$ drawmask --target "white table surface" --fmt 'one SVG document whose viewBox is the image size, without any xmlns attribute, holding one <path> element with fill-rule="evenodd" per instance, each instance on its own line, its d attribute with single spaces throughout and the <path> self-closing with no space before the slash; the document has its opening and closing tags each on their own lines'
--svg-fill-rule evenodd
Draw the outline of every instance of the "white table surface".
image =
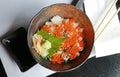
<svg viewBox="0 0 120 77">
<path fill-rule="evenodd" d="M 25 27 L 27 30 L 30 21 L 34 15 L 38 13 L 43 7 L 48 6 L 52 4 L 59 3 L 69 3 L 73 0 L 0 0 L 0 37 L 1 37 L 7 33 L 9 31 L 15 30 L 16 29 L 20 27 Z M 34 65 L 32 68 L 25 72 L 21 72 L 19 68 L 15 62 L 7 52 L 7 51 L 0 42 L 0 57 L 4 66 L 6 72 L 8 77 L 34 77 L 32 76 L 37 77 L 44 77 L 53 73 L 54 73 L 56 72 L 47 69 L 38 64 Z M 89 58 L 93 56 L 95 56 L 95 54 L 94 50 L 93 50 Z M 1 41 L 1 38 L 0 39 Z"/>
</svg>

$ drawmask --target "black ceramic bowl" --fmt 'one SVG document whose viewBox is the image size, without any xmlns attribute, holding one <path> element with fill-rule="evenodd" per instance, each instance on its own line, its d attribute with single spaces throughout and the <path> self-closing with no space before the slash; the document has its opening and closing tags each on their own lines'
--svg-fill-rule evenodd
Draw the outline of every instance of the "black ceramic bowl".
<svg viewBox="0 0 120 77">
<path fill-rule="evenodd" d="M 93 46 L 94 38 L 94 33 L 92 25 L 88 17 L 80 10 L 76 8 L 76 7 L 69 4 L 55 4 L 50 6 L 49 6 L 42 9 L 32 20 L 29 27 L 28 34 L 27 39 L 28 37 L 28 44 L 31 52 L 36 61 L 41 65 L 47 68 L 52 70 L 61 72 L 62 71 L 68 71 L 76 68 L 77 67 L 81 66 L 88 58 L 91 52 Z M 46 21 L 50 20 L 53 16 L 56 16 L 54 15 L 58 15 L 64 18 L 73 18 L 79 23 L 82 28 L 84 28 L 84 32 L 85 36 L 84 40 L 85 42 L 85 47 L 83 51 L 82 51 L 80 56 L 73 60 L 68 62 L 69 63 L 61 64 L 52 64 L 50 61 L 42 59 L 33 48 L 32 43 L 32 36 L 40 27 L 44 25 Z"/>
</svg>

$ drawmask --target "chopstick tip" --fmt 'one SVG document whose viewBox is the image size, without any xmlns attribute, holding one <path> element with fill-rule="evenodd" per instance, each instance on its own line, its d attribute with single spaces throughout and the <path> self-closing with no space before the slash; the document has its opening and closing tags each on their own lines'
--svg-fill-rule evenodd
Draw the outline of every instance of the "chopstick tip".
<svg viewBox="0 0 120 77">
<path fill-rule="evenodd" d="M 120 7 L 119 6 L 118 11 L 120 11 Z"/>
</svg>

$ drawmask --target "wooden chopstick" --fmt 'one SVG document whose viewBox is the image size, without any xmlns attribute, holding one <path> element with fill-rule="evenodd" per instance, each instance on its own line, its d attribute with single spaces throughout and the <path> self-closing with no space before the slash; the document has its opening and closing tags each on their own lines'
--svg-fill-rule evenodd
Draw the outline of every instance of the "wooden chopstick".
<svg viewBox="0 0 120 77">
<path fill-rule="evenodd" d="M 105 15 L 102 20 L 98 26 L 95 31 L 96 34 L 101 25 L 104 21 L 108 14 L 116 3 L 117 3 L 118 0 L 115 0 L 111 5 L 109 9 Z"/>
<path fill-rule="evenodd" d="M 106 24 L 104 27 L 95 39 L 95 41 L 99 38 L 97 37 L 101 37 L 100 36 L 104 31 L 109 24 L 112 20 L 120 11 L 120 6 L 118 9 L 113 15 L 110 19 Z"/>
</svg>

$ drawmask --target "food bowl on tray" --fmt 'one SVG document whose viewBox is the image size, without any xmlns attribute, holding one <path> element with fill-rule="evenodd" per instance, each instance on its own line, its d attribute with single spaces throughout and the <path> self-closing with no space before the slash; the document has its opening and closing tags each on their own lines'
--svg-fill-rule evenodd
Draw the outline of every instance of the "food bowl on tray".
<svg viewBox="0 0 120 77">
<path fill-rule="evenodd" d="M 27 40 L 28 40 L 28 44 L 30 51 L 34 58 L 38 63 L 44 67 L 54 71 L 58 71 L 60 72 L 64 71 L 68 71 L 76 68 L 82 65 L 88 58 L 91 52 L 93 46 L 94 40 L 94 34 L 93 27 L 88 17 L 79 9 L 69 4 L 56 4 L 49 6 L 42 9 L 38 14 L 34 16 L 30 24 L 28 31 Z M 77 48 L 73 48 L 74 44 L 77 43 L 76 45 L 77 45 L 78 48 L 82 48 L 79 46 L 83 45 L 83 48 L 78 50 L 77 53 L 77 57 L 73 57 L 72 53 L 73 54 L 76 53 L 75 50 L 77 50 Z M 54 31 L 50 32 L 51 27 L 50 27 L 52 22 L 52 26 L 55 25 L 55 29 L 58 28 L 56 31 L 56 35 L 53 27 L 52 30 Z M 70 38 L 72 37 L 72 40 L 67 42 L 68 44 L 66 46 L 65 43 L 64 42 Z M 80 34 L 75 32 L 82 32 L 83 38 L 77 38 L 78 37 L 82 35 Z M 63 57 L 64 52 L 65 53 L 68 52 L 67 55 L 67 59 Z M 83 40 L 84 44 L 83 43 L 79 45 L 80 41 L 79 43 L 78 40 Z M 39 37 L 38 35 L 38 38 L 34 37 L 35 33 L 37 36 L 37 34 L 41 36 Z M 73 26 L 70 26 L 71 22 L 75 22 Z M 69 22 L 67 21 L 70 21 L 68 25 L 66 26 L 65 24 Z M 39 43 L 35 40 L 36 39 L 40 40 Z M 57 54 L 59 54 L 59 58 L 55 56 Z M 62 27 L 62 28 L 58 26 L 61 25 Z M 77 42 L 76 42 L 75 38 L 77 39 Z M 65 44 L 65 47 L 67 46 L 67 48 L 65 48 L 64 47 Z M 42 38 L 42 41 L 39 39 Z M 53 50 L 53 52 L 49 51 L 52 50 Z M 77 27 L 79 28 L 81 29 L 77 29 Z M 46 30 L 45 32 L 42 30 Z M 57 60 L 53 60 L 53 58 L 55 59 Z M 72 52 L 72 47 L 73 49 L 73 51 Z M 62 40 L 62 41 L 59 40 L 63 39 Z M 53 39 L 55 38 L 56 40 Z M 60 51 L 62 52 L 57 52 Z M 46 26 L 47 28 L 45 28 Z M 50 28 L 48 28 L 49 26 Z M 52 56 L 51 54 L 52 52 Z M 49 54 L 49 58 L 48 56 Z M 66 27 L 68 28 L 65 28 Z M 68 30 L 70 31 L 67 31 Z M 71 32 L 72 31 L 74 32 Z"/>
</svg>

